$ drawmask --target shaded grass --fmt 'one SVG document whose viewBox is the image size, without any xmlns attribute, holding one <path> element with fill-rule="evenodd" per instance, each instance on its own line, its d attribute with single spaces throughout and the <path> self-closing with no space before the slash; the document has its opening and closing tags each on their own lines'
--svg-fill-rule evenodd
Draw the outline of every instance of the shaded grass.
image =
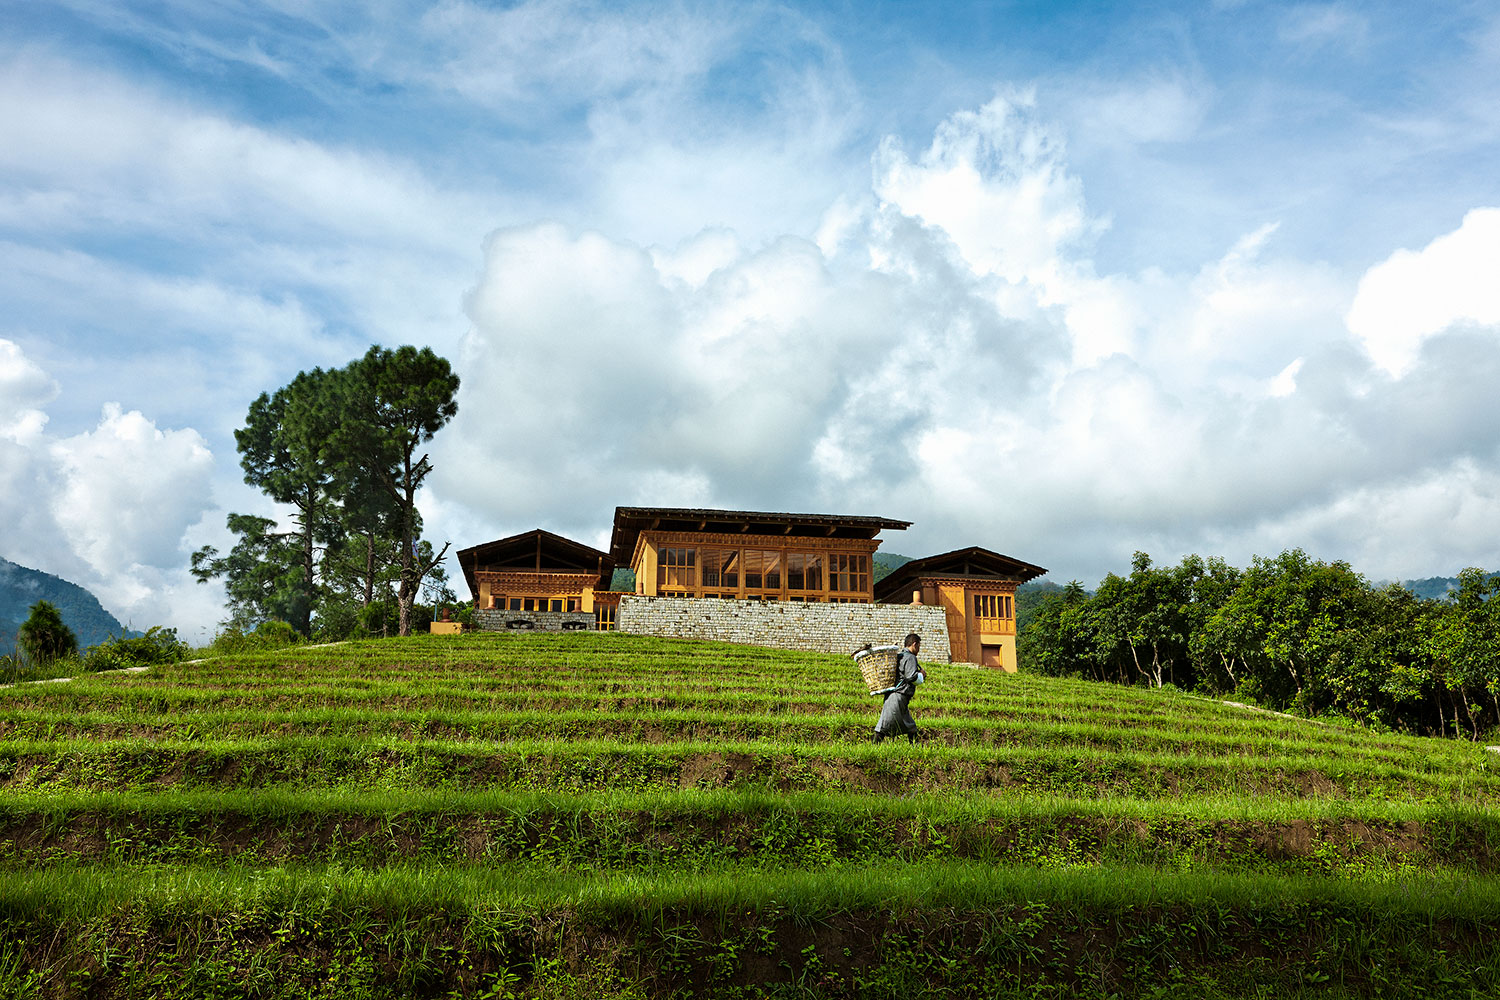
<svg viewBox="0 0 1500 1000">
<path fill-rule="evenodd" d="M 0 924 L 44 985 L 127 995 L 144 983 L 170 986 L 162 995 L 192 995 L 184 987 L 245 988 L 247 978 L 267 973 L 255 952 L 285 964 L 274 980 L 310 989 L 313 975 L 368 996 L 476 995 L 500 981 L 519 993 L 615 971 L 617 989 L 650 983 L 644 995 L 961 996 L 1014 995 L 1023 984 L 1042 996 L 1151 996 L 1192 987 L 1205 996 L 1252 996 L 1268 985 L 1280 995 L 1417 996 L 1491 995 L 1500 984 L 1500 883 L 1485 879 L 1421 878 L 1379 885 L 1308 879 L 1163 874 L 1149 870 L 1045 871 L 949 863 L 871 867 L 857 880 L 842 873 L 779 872 L 594 876 L 541 873 L 535 867 L 480 870 L 415 868 L 350 873 L 339 869 L 41 871 L 0 877 Z"/>
</svg>

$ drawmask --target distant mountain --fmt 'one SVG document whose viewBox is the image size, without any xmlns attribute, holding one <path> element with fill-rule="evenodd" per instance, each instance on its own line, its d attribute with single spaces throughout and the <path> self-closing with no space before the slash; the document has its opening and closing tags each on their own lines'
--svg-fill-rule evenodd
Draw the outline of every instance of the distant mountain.
<svg viewBox="0 0 1500 1000">
<path fill-rule="evenodd" d="M 1436 577 L 1424 578 L 1426 579 L 1402 581 L 1401 586 L 1417 596 L 1423 598 L 1446 598 L 1451 591 L 1458 590 L 1458 578 Z"/>
<path fill-rule="evenodd" d="M 39 600 L 47 600 L 57 607 L 64 621 L 77 634 L 80 650 L 104 641 L 112 636 L 140 634 L 127 632 L 119 621 L 102 607 L 97 598 L 84 588 L 50 574 L 18 565 L 0 557 L 0 654 L 12 652 L 19 626 L 29 617 L 31 606 Z"/>
<path fill-rule="evenodd" d="M 1459 581 L 1457 577 L 1430 577 L 1425 579 L 1401 581 L 1401 586 L 1418 597 L 1430 599 L 1446 599 L 1459 589 Z M 1500 577 L 1500 573 L 1494 573 L 1489 575 L 1492 582 Z"/>
<path fill-rule="evenodd" d="M 874 575 L 874 582 L 877 583 L 897 568 L 906 563 L 912 561 L 912 557 L 889 552 L 878 552 L 873 555 Z"/>
</svg>

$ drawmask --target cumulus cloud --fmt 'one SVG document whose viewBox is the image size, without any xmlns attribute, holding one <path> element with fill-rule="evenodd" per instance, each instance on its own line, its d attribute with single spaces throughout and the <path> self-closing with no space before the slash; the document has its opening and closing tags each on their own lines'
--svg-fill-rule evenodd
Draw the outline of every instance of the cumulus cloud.
<svg viewBox="0 0 1500 1000">
<path fill-rule="evenodd" d="M 1494 327 L 1500 325 L 1500 208 L 1481 208 L 1468 213 L 1457 230 L 1438 237 L 1420 251 L 1399 250 L 1364 274 L 1347 316 L 1347 325 L 1379 367 L 1397 378 L 1411 371 L 1425 341 L 1442 331 L 1463 323 Z"/>
<path fill-rule="evenodd" d="M 807 508 L 890 514 L 918 522 L 886 546 L 911 555 L 980 543 L 1087 576 L 1120 566 L 1133 548 L 1153 548 L 1162 559 L 1196 549 L 1246 561 L 1253 554 L 1302 544 L 1333 557 L 1362 556 L 1370 573 L 1430 573 L 1419 552 L 1481 563 L 1495 548 L 1475 518 L 1500 470 L 1500 417 L 1478 417 L 1500 368 L 1481 335 L 1452 330 L 1437 336 L 1405 381 L 1376 381 L 1343 319 L 1355 280 L 1326 266 L 1279 255 L 1275 220 L 1247 233 L 1216 258 L 1186 272 L 1098 273 L 1091 246 L 1100 229 L 1057 137 L 1037 117 L 1028 95 L 1005 94 L 978 111 L 951 116 L 916 156 L 887 141 L 875 156 L 871 190 L 833 205 L 817 242 L 788 237 L 757 249 L 718 229 L 666 249 L 544 224 L 494 233 L 469 305 L 459 417 L 444 439 L 434 489 L 478 522 L 520 530 L 540 523 L 599 542 L 614 504 Z M 1456 475 L 1462 543 L 1431 522 L 1399 545 L 1379 546 L 1368 533 L 1393 518 L 1376 510 L 1393 498 L 1430 497 Z M 1472 296 L 1451 307 L 1479 316 L 1482 304 Z"/>
<path fill-rule="evenodd" d="M 57 383 L 25 356 L 18 345 L 8 339 L 0 339 L 0 437 L 9 437 L 23 445 L 34 439 L 41 433 L 48 417 L 41 408 L 57 394 Z"/>
<path fill-rule="evenodd" d="M 210 486 L 213 459 L 203 438 L 192 428 L 163 430 L 139 411 L 123 411 L 118 404 L 106 404 L 96 428 L 59 439 L 45 433 L 46 414 L 26 419 L 28 433 L 0 436 L 0 522 L 6 526 L 0 537 L 0 556 L 59 575 L 92 589 L 115 614 L 149 624 L 201 624 L 200 619 L 176 617 L 190 612 L 191 603 L 180 600 L 187 584 L 185 535 L 213 505 Z M 5 374 L 21 373 L 21 379 L 0 376 L 0 400 L 43 405 L 56 393 L 50 377 L 9 341 L 0 341 L 0 356 Z"/>
</svg>

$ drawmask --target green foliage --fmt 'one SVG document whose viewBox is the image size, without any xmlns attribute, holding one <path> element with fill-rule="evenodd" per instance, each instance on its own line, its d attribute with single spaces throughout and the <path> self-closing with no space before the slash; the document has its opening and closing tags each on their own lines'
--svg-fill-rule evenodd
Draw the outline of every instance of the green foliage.
<svg viewBox="0 0 1500 1000">
<path fill-rule="evenodd" d="M 1290 550 L 1273 559 L 1258 557 L 1242 572 L 1219 560 L 1189 556 L 1176 568 L 1155 568 L 1146 554 L 1137 552 L 1129 577 L 1110 574 L 1092 596 L 1075 583 L 1043 598 L 1022 629 L 1019 641 L 1023 665 L 1040 673 L 1223 693 L 1308 715 L 1339 715 L 1382 727 L 1480 738 L 1484 729 L 1500 723 L 1500 603 L 1489 599 L 1500 587 L 1479 569 L 1465 570 L 1450 601 L 1423 600 L 1397 585 L 1376 589 L 1344 563 L 1312 561 L 1302 550 Z"/>
<path fill-rule="evenodd" d="M 77 650 L 77 639 L 75 634 L 63 621 L 58 609 L 48 601 L 40 600 L 31 606 L 29 616 L 17 632 L 17 642 L 20 651 L 25 658 L 41 666 L 75 654 Z"/>
<path fill-rule="evenodd" d="M 298 541 L 294 534 L 276 531 L 276 521 L 263 517 L 230 513 L 227 518 L 227 527 L 240 538 L 227 556 L 221 558 L 213 546 L 205 546 L 191 556 L 191 571 L 201 584 L 217 577 L 224 577 L 229 602 L 227 627 L 241 631 L 252 630 L 266 622 L 276 620 L 301 620 L 307 612 L 309 596 L 303 582 Z"/>
<path fill-rule="evenodd" d="M 908 562 L 912 561 L 910 557 L 891 552 L 876 552 L 872 559 L 873 582 L 878 583 L 896 569 Z"/>
<path fill-rule="evenodd" d="M 230 601 L 228 624 L 242 632 L 270 620 L 288 620 L 303 636 L 344 636 L 359 628 L 359 609 L 392 594 L 400 610 L 401 632 L 410 631 L 414 598 L 430 579 L 432 600 L 452 600 L 440 564 L 448 545 L 437 553 L 420 537 L 421 521 L 414 499 L 432 465 L 415 451 L 455 414 L 457 379 L 447 362 L 428 349 L 374 347 L 341 370 L 302 372 L 274 394 L 263 393 L 251 403 L 244 427 L 235 432 L 246 482 L 293 510 L 291 531 L 269 519 L 231 513 L 228 526 L 241 538 L 226 558 L 207 546 L 192 555 L 192 572 L 201 582 L 224 577 Z"/>
<path fill-rule="evenodd" d="M 262 622 L 254 628 L 247 630 L 231 624 L 218 634 L 203 652 L 208 655 L 228 655 L 275 650 L 297 645 L 305 641 L 301 634 L 291 625 L 283 621 L 272 620 Z"/>
<path fill-rule="evenodd" d="M 455 397 L 460 382 L 448 362 L 430 350 L 404 346 L 393 351 L 375 346 L 345 370 L 341 385 L 342 403 L 337 424 L 327 443 L 328 453 L 340 456 L 345 468 L 352 468 L 384 492 L 395 513 L 400 569 L 396 594 L 400 635 L 412 634 L 412 607 L 422 582 L 448 551 L 447 543 L 436 555 L 419 551 L 420 520 L 416 510 L 416 495 L 432 468 L 428 455 L 416 452 L 457 413 Z"/>
<path fill-rule="evenodd" d="M 114 637 L 89 649 L 83 660 L 84 669 L 91 672 L 174 663 L 186 658 L 192 648 L 179 640 L 175 629 L 156 626 L 149 629 L 142 635 Z"/>
</svg>

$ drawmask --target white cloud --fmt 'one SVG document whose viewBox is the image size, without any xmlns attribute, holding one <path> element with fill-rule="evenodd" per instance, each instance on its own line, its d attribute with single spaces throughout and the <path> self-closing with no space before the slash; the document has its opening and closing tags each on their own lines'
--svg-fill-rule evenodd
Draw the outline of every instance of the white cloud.
<svg viewBox="0 0 1500 1000">
<path fill-rule="evenodd" d="M 24 355 L 18 344 L 0 337 L 0 437 L 9 437 L 21 444 L 27 444 L 40 436 L 48 415 L 40 408 L 57 396 L 57 383 Z"/>
<path fill-rule="evenodd" d="M 460 193 L 437 191 L 418 170 L 402 161 L 284 135 L 205 112 L 120 77 L 55 59 L 23 54 L 0 69 L 0 127 L 10 140 L 0 146 L 0 169 L 12 178 L 11 219 L 18 217 L 18 206 L 42 212 L 36 219 L 73 231 L 90 226 L 177 228 L 179 237 L 208 221 L 232 221 L 253 231 L 275 230 L 283 240 L 294 235 L 412 241 L 439 247 L 456 231 L 463 231 L 476 204 Z"/>
<path fill-rule="evenodd" d="M 141 624 L 197 625 L 216 620 L 219 615 L 200 620 L 191 616 L 204 610 L 188 594 L 186 534 L 213 506 L 210 484 L 213 459 L 202 437 L 192 428 L 163 430 L 139 411 L 124 411 L 116 404 L 107 404 L 93 430 L 60 439 L 45 434 L 46 413 L 40 411 L 33 433 L 0 437 L 0 556 L 58 575 L 91 589 L 112 612 Z M 7 398 L 40 406 L 52 401 L 56 388 L 49 376 L 9 341 L 0 341 L 3 372 L 21 373 L 21 380 L 3 380 Z M 25 391 L 11 395 L 11 387 L 20 384 Z"/>
<path fill-rule="evenodd" d="M 433 491 L 505 532 L 540 525 L 595 538 L 616 503 L 791 507 L 892 514 L 917 523 L 886 546 L 912 554 L 982 543 L 1037 561 L 1101 573 L 1124 563 L 1133 549 L 1220 552 L 1237 559 L 1299 544 L 1365 552 L 1373 575 L 1409 571 L 1425 538 L 1442 554 L 1467 549 L 1466 565 L 1500 552 L 1467 514 L 1455 540 L 1444 525 L 1403 521 L 1414 538 L 1385 550 L 1367 540 L 1370 525 L 1337 514 L 1366 511 L 1418 481 L 1430 495 L 1454 470 L 1471 469 L 1476 484 L 1500 474 L 1500 454 L 1482 443 L 1500 416 L 1473 421 L 1500 369 L 1472 336 L 1436 335 L 1427 361 L 1403 383 L 1373 383 L 1342 320 L 1354 283 L 1330 267 L 1279 255 L 1275 222 L 1252 229 L 1217 258 L 1185 273 L 1096 274 L 1090 244 L 1097 227 L 1058 147 L 1021 99 L 1001 98 L 978 113 L 950 117 L 927 152 L 913 160 L 888 142 L 875 158 L 875 182 L 866 199 L 836 202 L 818 243 L 788 238 L 757 250 L 716 229 L 668 250 L 547 226 L 503 230 L 491 238 L 481 279 L 471 297 L 459 417 L 444 439 Z M 1481 510 L 1487 494 L 1476 485 L 1463 510 Z"/>
<path fill-rule="evenodd" d="M 1061 137 L 1036 118 L 1034 93 L 1000 95 L 976 112 L 958 112 L 940 125 L 930 146 L 913 162 L 895 142 L 886 141 L 876 158 L 876 195 L 905 215 L 943 231 L 974 271 L 1033 286 L 1047 305 L 1063 297 L 1058 285 L 1067 280 L 1071 254 L 1099 231 L 1100 223 L 1086 215 L 1079 179 L 1067 173 Z"/>
<path fill-rule="evenodd" d="M 1420 251 L 1399 250 L 1384 261 L 1370 268 L 1359 282 L 1358 290 L 1347 316 L 1347 325 L 1376 364 L 1397 378 L 1407 374 L 1416 362 L 1424 342 L 1441 331 L 1465 322 L 1495 327 L 1500 319 L 1500 208 L 1479 208 L 1468 213 L 1457 230 L 1438 237 Z"/>
<path fill-rule="evenodd" d="M 121 568 L 142 565 L 164 568 L 181 564 L 183 531 L 211 505 L 209 478 L 214 460 L 202 437 L 192 429 L 163 431 L 138 411 L 123 412 L 117 404 L 106 404 L 96 429 L 55 442 L 49 450 L 57 465 L 60 490 L 54 511 L 74 550 L 100 574 L 117 573 Z"/>
</svg>

